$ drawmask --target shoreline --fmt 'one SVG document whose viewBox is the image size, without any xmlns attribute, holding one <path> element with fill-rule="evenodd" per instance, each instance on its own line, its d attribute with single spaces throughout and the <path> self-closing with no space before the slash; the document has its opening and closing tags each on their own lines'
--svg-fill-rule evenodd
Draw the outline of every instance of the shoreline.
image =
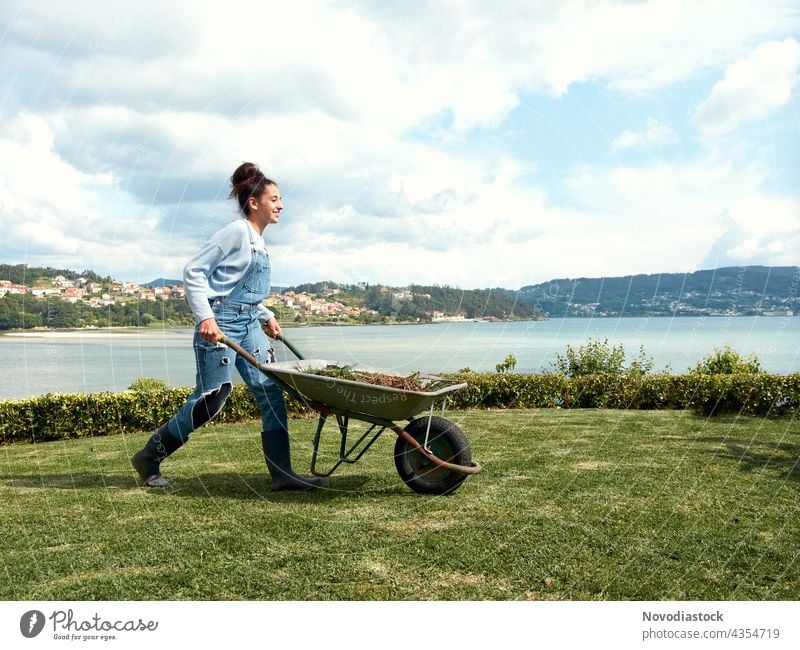
<svg viewBox="0 0 800 650">
<path fill-rule="evenodd" d="M 122 389 L 74 390 L 65 391 L 55 390 L 25 396 L 9 397 L 0 397 L 0 404 L 14 402 L 24 402 L 45 397 L 54 397 L 95 396 L 108 394 L 117 395 L 128 393 L 139 393 L 143 391 L 129 388 Z M 547 371 L 543 369 L 539 371 L 510 371 L 503 374 L 493 370 L 472 370 L 467 368 L 465 373 L 478 376 L 483 375 L 494 377 L 531 377 L 554 376 L 565 378 L 569 381 L 574 379 L 554 370 Z M 694 375 L 691 371 L 676 372 L 668 369 L 647 372 L 643 377 L 647 378 L 668 377 L 690 377 Z M 800 375 L 800 371 L 784 373 L 764 371 L 764 372 L 736 376 L 752 377 L 756 375 L 772 378 L 792 378 Z M 156 390 L 172 390 L 193 389 L 193 384 L 172 385 L 164 382 L 164 386 Z M 438 375 L 445 376 L 464 375 L 463 371 L 443 371 Z M 706 375 L 712 377 L 729 377 L 734 375 L 722 373 L 717 375 Z M 673 410 L 672 406 L 653 410 L 665 411 Z M 604 407 L 572 407 L 582 409 L 596 409 Z M 618 379 L 626 375 L 611 375 Z M 643 409 L 634 408 L 629 410 L 639 411 Z M 408 376 L 402 374 L 396 376 Z M 289 415 L 290 419 L 295 416 Z M 164 380 L 154 378 L 158 381 Z"/>
<path fill-rule="evenodd" d="M 646 319 L 572 318 L 539 322 L 463 323 L 436 323 L 429 327 L 394 328 L 390 327 L 347 328 L 304 326 L 284 330 L 285 336 L 311 357 L 435 374 L 469 367 L 476 371 L 492 371 L 511 352 L 517 360 L 515 373 L 539 373 L 570 345 L 584 345 L 589 338 L 623 343 L 629 359 L 641 345 L 656 362 L 655 370 L 679 372 L 691 367 L 725 342 L 743 355 L 756 354 L 767 372 L 777 374 L 793 374 L 799 370 L 797 356 L 800 319 L 788 318 L 675 319 L 654 317 Z M 49 392 L 89 392 L 124 389 L 141 375 L 164 380 L 171 386 L 192 385 L 196 370 L 191 343 L 192 328 L 114 328 L 19 331 L 0 337 L 0 349 L 5 351 L 0 392 L 4 398 L 22 398 Z M 276 343 L 277 356 L 291 360 L 291 355 Z"/>
<path fill-rule="evenodd" d="M 520 322 L 543 322 L 565 320 L 591 321 L 596 320 L 606 321 L 610 320 L 659 319 L 740 319 L 755 318 L 769 320 L 777 320 L 791 318 L 800 318 L 800 314 L 795 316 L 754 314 L 750 315 L 728 315 L 683 314 L 677 315 L 583 316 L 570 316 L 555 318 L 541 318 L 493 320 L 478 318 L 444 319 L 434 321 L 416 322 L 409 321 L 384 323 L 328 322 L 297 323 L 289 322 L 281 325 L 282 329 L 335 328 L 346 328 L 372 326 L 389 327 L 398 326 L 449 325 L 462 323 L 505 324 Z M 195 326 L 184 325 L 166 327 L 154 326 L 110 326 L 98 327 L 9 329 L 0 331 L 0 340 L 4 337 L 15 338 L 61 338 L 85 335 L 103 335 L 125 337 L 150 332 L 167 332 L 193 330 Z"/>
<path fill-rule="evenodd" d="M 40 338 L 55 337 L 88 333 L 115 333 L 121 335 L 131 335 L 143 332 L 163 332 L 183 330 L 191 330 L 197 326 L 183 325 L 166 327 L 148 326 L 119 326 L 97 327 L 63 328 L 47 328 L 13 329 L 0 331 L 0 337 L 19 337 Z M 303 329 L 315 327 L 329 328 L 374 326 L 387 327 L 394 326 L 447 325 L 455 323 L 495 323 L 536 322 L 545 321 L 551 319 L 523 319 L 489 320 L 476 318 L 470 319 L 459 319 L 418 322 L 360 323 L 335 323 L 331 322 L 305 323 L 300 324 L 292 323 L 281 324 L 281 329 Z"/>
</svg>

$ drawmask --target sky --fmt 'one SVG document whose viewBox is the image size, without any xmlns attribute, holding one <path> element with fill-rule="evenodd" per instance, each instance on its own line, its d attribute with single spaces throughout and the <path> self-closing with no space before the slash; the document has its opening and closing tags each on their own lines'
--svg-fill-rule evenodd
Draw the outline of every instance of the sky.
<svg viewBox="0 0 800 650">
<path fill-rule="evenodd" d="M 274 286 L 330 279 L 339 283 L 446 284 L 463 288 L 518 287 L 559 278 L 678 272 L 747 264 L 800 265 L 800 1 L 701 0 L 593 1 L 468 0 L 371 2 L 356 0 L 228 3 L 6 0 L 0 6 L 0 262 L 94 271 L 130 282 L 182 277 L 183 266 L 211 234 L 239 216 L 228 197 L 230 175 L 242 161 L 253 161 L 282 188 L 284 212 L 265 233 L 272 260 Z"/>
</svg>

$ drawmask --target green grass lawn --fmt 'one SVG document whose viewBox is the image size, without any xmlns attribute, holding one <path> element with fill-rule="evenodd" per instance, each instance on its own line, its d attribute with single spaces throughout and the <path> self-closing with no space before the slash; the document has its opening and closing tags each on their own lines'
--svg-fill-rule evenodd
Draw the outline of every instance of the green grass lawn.
<svg viewBox="0 0 800 650">
<path fill-rule="evenodd" d="M 144 443 L 148 433 L 0 448 L 2 475 L 0 482 L 0 599 L 11 600 L 422 599 L 786 600 L 800 598 L 800 424 L 792 421 L 726 417 L 711 419 L 676 411 L 512 410 L 452 412 L 448 415 L 464 429 L 485 472 L 467 480 L 455 494 L 445 497 L 418 496 L 400 481 L 393 464 L 394 434 L 384 434 L 360 462 L 333 476 L 329 489 L 313 493 L 271 493 L 260 452 L 259 422 L 204 427 L 164 465 L 164 474 L 177 479 L 171 492 L 138 488 L 127 458 Z M 309 467 L 314 420 L 291 421 L 296 469 Z"/>
</svg>

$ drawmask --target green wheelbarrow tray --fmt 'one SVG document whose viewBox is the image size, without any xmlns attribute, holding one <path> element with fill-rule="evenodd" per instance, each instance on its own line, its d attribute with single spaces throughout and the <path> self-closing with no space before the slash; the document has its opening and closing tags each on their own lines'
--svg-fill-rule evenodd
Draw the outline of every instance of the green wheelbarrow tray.
<svg viewBox="0 0 800 650">
<path fill-rule="evenodd" d="M 456 424 L 433 413 L 439 407 L 443 413 L 448 395 L 467 386 L 464 382 L 450 382 L 436 375 L 413 375 L 423 390 L 408 390 L 312 373 L 333 366 L 344 366 L 324 359 L 311 359 L 263 364 L 240 346 L 223 336 L 218 339 L 276 382 L 282 389 L 318 413 L 319 419 L 313 442 L 311 472 L 318 476 L 329 476 L 343 463 L 356 463 L 387 427 L 397 434 L 394 458 L 396 467 L 403 481 L 416 492 L 428 494 L 451 494 L 468 476 L 480 473 L 483 468 L 471 460 L 471 449 L 465 436 Z M 335 416 L 340 436 L 338 460 L 326 471 L 317 470 L 321 434 L 329 416 Z M 372 425 L 353 443 L 348 445 L 349 422 L 351 418 Z M 350 370 L 361 373 L 401 376 L 394 372 L 362 365 L 348 366 Z M 414 418 L 425 411 L 428 415 Z M 406 424 L 396 424 L 402 420 L 408 420 Z"/>
<path fill-rule="evenodd" d="M 389 420 L 406 420 L 426 410 L 449 394 L 467 386 L 465 382 L 446 384 L 446 379 L 433 375 L 413 375 L 423 388 L 431 384 L 435 389 L 431 391 L 416 391 L 382 386 L 343 378 L 326 376 L 311 373 L 331 367 L 346 367 L 354 372 L 409 377 L 385 370 L 362 365 L 346 366 L 322 359 L 308 359 L 300 361 L 278 362 L 263 365 L 260 369 L 297 397 L 306 402 L 317 402 L 339 410 L 350 412 L 354 417 L 359 414 Z"/>
</svg>

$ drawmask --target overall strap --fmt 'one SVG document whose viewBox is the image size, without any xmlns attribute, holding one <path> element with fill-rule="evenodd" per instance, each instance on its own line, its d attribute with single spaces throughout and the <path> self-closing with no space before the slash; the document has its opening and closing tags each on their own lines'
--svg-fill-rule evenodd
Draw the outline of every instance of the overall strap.
<svg viewBox="0 0 800 650">
<path fill-rule="evenodd" d="M 251 253 L 254 253 L 256 249 L 255 233 L 253 227 L 245 219 L 245 223 L 247 230 L 251 249 Z"/>
<path fill-rule="evenodd" d="M 250 245 L 251 256 L 248 264 L 243 271 L 241 276 L 228 296 L 209 300 L 209 304 L 220 304 L 228 302 L 236 302 L 232 298 L 237 297 L 239 292 L 243 287 L 247 278 L 251 271 L 257 255 L 261 254 L 268 258 L 267 253 L 258 251 L 255 236 L 255 232 L 248 222 L 244 224 L 248 232 L 248 237 Z"/>
</svg>

